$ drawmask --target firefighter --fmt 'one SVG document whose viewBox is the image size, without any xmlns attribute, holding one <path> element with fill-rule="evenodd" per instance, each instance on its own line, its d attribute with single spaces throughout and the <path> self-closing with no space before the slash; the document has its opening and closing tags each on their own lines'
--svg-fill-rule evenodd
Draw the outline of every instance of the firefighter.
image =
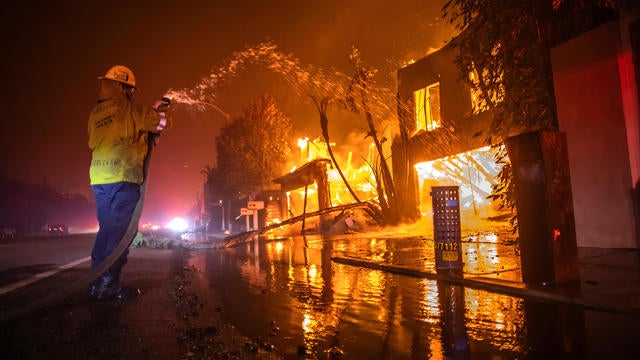
<svg viewBox="0 0 640 360">
<path fill-rule="evenodd" d="M 98 267 L 118 246 L 120 241 L 132 241 L 123 238 L 133 217 L 135 208 L 140 196 L 140 190 L 143 179 L 143 166 L 147 153 L 150 134 L 158 134 L 169 127 L 169 120 L 166 113 L 169 106 L 169 100 L 165 97 L 161 100 L 156 101 L 152 107 L 136 104 L 133 100 L 136 84 L 133 72 L 125 66 L 117 65 L 110 68 L 104 76 L 99 77 L 99 87 L 97 103 L 89 115 L 88 128 L 88 145 L 92 153 L 90 168 L 90 181 L 96 204 L 99 227 L 91 254 L 91 268 Z M 122 286 L 119 279 L 123 267 L 127 261 L 128 247 L 108 270 L 104 273 L 90 286 L 89 293 L 90 297 L 103 300 L 120 299 L 137 294 L 138 292 Z"/>
</svg>

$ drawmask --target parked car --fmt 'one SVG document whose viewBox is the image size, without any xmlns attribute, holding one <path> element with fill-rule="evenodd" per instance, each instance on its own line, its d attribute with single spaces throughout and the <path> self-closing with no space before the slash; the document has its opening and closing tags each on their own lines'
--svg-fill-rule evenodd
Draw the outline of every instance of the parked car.
<svg viewBox="0 0 640 360">
<path fill-rule="evenodd" d="M 48 233 L 51 235 L 65 235 L 69 233 L 68 228 L 66 225 L 62 224 L 50 224 L 48 227 Z"/>
<path fill-rule="evenodd" d="M 16 229 L 8 225 L 1 225 L 0 228 L 0 239 L 12 239 L 14 238 L 16 234 Z"/>
</svg>

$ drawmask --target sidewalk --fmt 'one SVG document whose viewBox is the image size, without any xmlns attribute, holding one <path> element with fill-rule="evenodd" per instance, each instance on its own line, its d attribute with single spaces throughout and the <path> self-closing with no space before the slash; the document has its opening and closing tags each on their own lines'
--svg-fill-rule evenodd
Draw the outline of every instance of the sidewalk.
<svg viewBox="0 0 640 360">
<path fill-rule="evenodd" d="M 581 285 L 580 290 L 577 295 L 586 305 L 607 305 L 613 308 L 640 314 L 640 251 L 636 250 L 592 248 L 579 248 L 579 254 Z"/>
</svg>

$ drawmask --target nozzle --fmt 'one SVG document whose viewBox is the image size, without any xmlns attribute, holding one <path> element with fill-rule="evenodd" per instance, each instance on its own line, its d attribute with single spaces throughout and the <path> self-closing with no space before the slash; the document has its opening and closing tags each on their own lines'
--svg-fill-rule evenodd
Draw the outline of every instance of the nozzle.
<svg viewBox="0 0 640 360">
<path fill-rule="evenodd" d="M 172 89 L 173 88 L 171 88 L 166 91 L 166 93 L 161 97 L 162 101 L 164 101 L 168 103 L 171 103 L 175 95 Z"/>
</svg>

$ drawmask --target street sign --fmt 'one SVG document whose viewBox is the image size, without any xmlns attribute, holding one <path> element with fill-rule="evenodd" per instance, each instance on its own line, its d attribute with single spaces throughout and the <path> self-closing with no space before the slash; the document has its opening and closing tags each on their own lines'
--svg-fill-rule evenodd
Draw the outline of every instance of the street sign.
<svg viewBox="0 0 640 360">
<path fill-rule="evenodd" d="M 251 215 L 253 214 L 253 210 L 251 209 L 246 208 L 242 208 L 240 209 L 240 213 L 241 217 L 243 215 Z"/>
<path fill-rule="evenodd" d="M 264 201 L 248 201 L 247 208 L 253 210 L 257 210 L 264 209 Z"/>
</svg>

